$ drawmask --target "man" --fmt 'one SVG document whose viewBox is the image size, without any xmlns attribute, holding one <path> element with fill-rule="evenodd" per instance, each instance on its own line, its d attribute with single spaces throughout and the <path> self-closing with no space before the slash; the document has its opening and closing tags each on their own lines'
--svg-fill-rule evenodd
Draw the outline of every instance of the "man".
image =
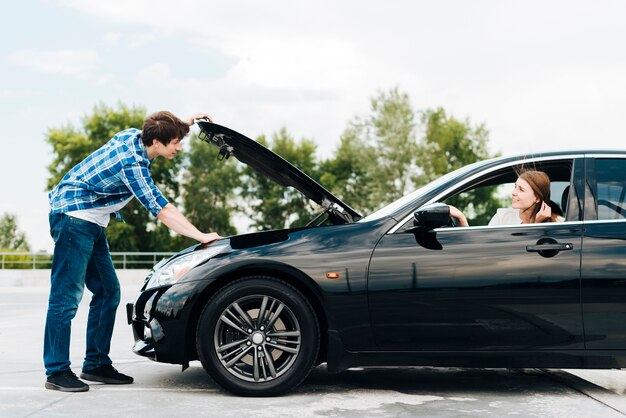
<svg viewBox="0 0 626 418">
<path fill-rule="evenodd" d="M 86 286 L 93 294 L 88 315 L 86 350 L 81 376 L 85 380 L 114 384 L 128 384 L 133 382 L 133 378 L 120 373 L 113 367 L 109 354 L 116 310 L 120 300 L 120 288 L 110 255 L 105 230 L 112 213 L 120 219 L 118 211 L 134 197 L 148 210 L 173 231 L 206 244 L 222 237 L 215 233 L 203 233 L 191 224 L 157 189 L 150 175 L 151 162 L 156 156 L 171 159 L 182 149 L 181 141 L 187 134 L 195 119 L 205 118 L 211 121 L 207 114 L 197 114 L 185 122 L 169 112 L 162 111 L 148 116 L 144 122 L 143 130 L 129 129 L 122 131 L 68 172 L 61 181 L 49 194 L 51 210 L 49 217 L 51 235 L 55 243 L 50 292 L 44 339 L 44 361 L 47 378 L 45 388 L 67 392 L 85 392 L 90 388 L 71 371 L 69 356 L 71 323 Z"/>
</svg>

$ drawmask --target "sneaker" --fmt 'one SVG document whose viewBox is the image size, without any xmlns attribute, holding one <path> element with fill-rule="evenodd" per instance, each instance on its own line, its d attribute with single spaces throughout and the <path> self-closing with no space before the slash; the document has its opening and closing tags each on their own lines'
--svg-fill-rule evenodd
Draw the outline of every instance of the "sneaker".
<svg viewBox="0 0 626 418">
<path fill-rule="evenodd" d="M 80 376 L 81 378 L 86 380 L 105 383 L 112 384 L 128 384 L 133 383 L 134 379 L 131 377 L 120 373 L 111 365 L 103 365 L 90 370 L 83 370 Z"/>
<path fill-rule="evenodd" d="M 45 388 L 65 392 L 84 392 L 89 390 L 89 385 L 79 380 L 76 376 L 71 370 L 56 373 L 48 377 L 45 384 Z"/>
</svg>

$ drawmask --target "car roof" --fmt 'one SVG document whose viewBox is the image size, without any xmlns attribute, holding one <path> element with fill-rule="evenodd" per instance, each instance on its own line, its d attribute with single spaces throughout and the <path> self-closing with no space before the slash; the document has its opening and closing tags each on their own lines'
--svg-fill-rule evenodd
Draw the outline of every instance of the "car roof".
<svg viewBox="0 0 626 418">
<path fill-rule="evenodd" d="M 477 163 L 475 167 L 486 167 L 503 163 L 523 160 L 555 158 L 580 157 L 587 157 L 617 155 L 626 156 L 626 150 L 619 149 L 587 149 L 585 150 L 573 150 L 553 151 L 534 153 L 525 153 L 502 156 L 484 160 Z"/>
</svg>

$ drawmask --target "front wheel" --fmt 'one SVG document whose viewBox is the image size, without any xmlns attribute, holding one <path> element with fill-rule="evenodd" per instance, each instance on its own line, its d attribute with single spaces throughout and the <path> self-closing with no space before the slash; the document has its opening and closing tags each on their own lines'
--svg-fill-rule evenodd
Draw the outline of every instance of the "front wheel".
<svg viewBox="0 0 626 418">
<path fill-rule="evenodd" d="M 218 291 L 205 306 L 198 323 L 196 338 L 199 357 L 204 368 L 219 385 L 235 394 L 247 396 L 275 396 L 291 390 L 303 381 L 310 371 L 316 358 L 319 347 L 319 327 L 313 308 L 300 292 L 289 284 L 270 277 L 256 276 L 237 280 Z"/>
</svg>

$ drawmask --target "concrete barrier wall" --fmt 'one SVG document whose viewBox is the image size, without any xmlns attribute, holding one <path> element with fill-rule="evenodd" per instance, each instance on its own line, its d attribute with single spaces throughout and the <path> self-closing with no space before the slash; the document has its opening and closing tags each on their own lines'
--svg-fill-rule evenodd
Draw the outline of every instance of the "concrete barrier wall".
<svg viewBox="0 0 626 418">
<path fill-rule="evenodd" d="M 0 288 L 13 286 L 18 287 L 48 287 L 50 282 L 50 269 L 41 269 L 23 270 L 0 270 Z M 133 285 L 140 286 L 149 272 L 147 269 L 127 270 L 119 269 L 116 272 L 122 286 L 127 285 Z"/>
</svg>

